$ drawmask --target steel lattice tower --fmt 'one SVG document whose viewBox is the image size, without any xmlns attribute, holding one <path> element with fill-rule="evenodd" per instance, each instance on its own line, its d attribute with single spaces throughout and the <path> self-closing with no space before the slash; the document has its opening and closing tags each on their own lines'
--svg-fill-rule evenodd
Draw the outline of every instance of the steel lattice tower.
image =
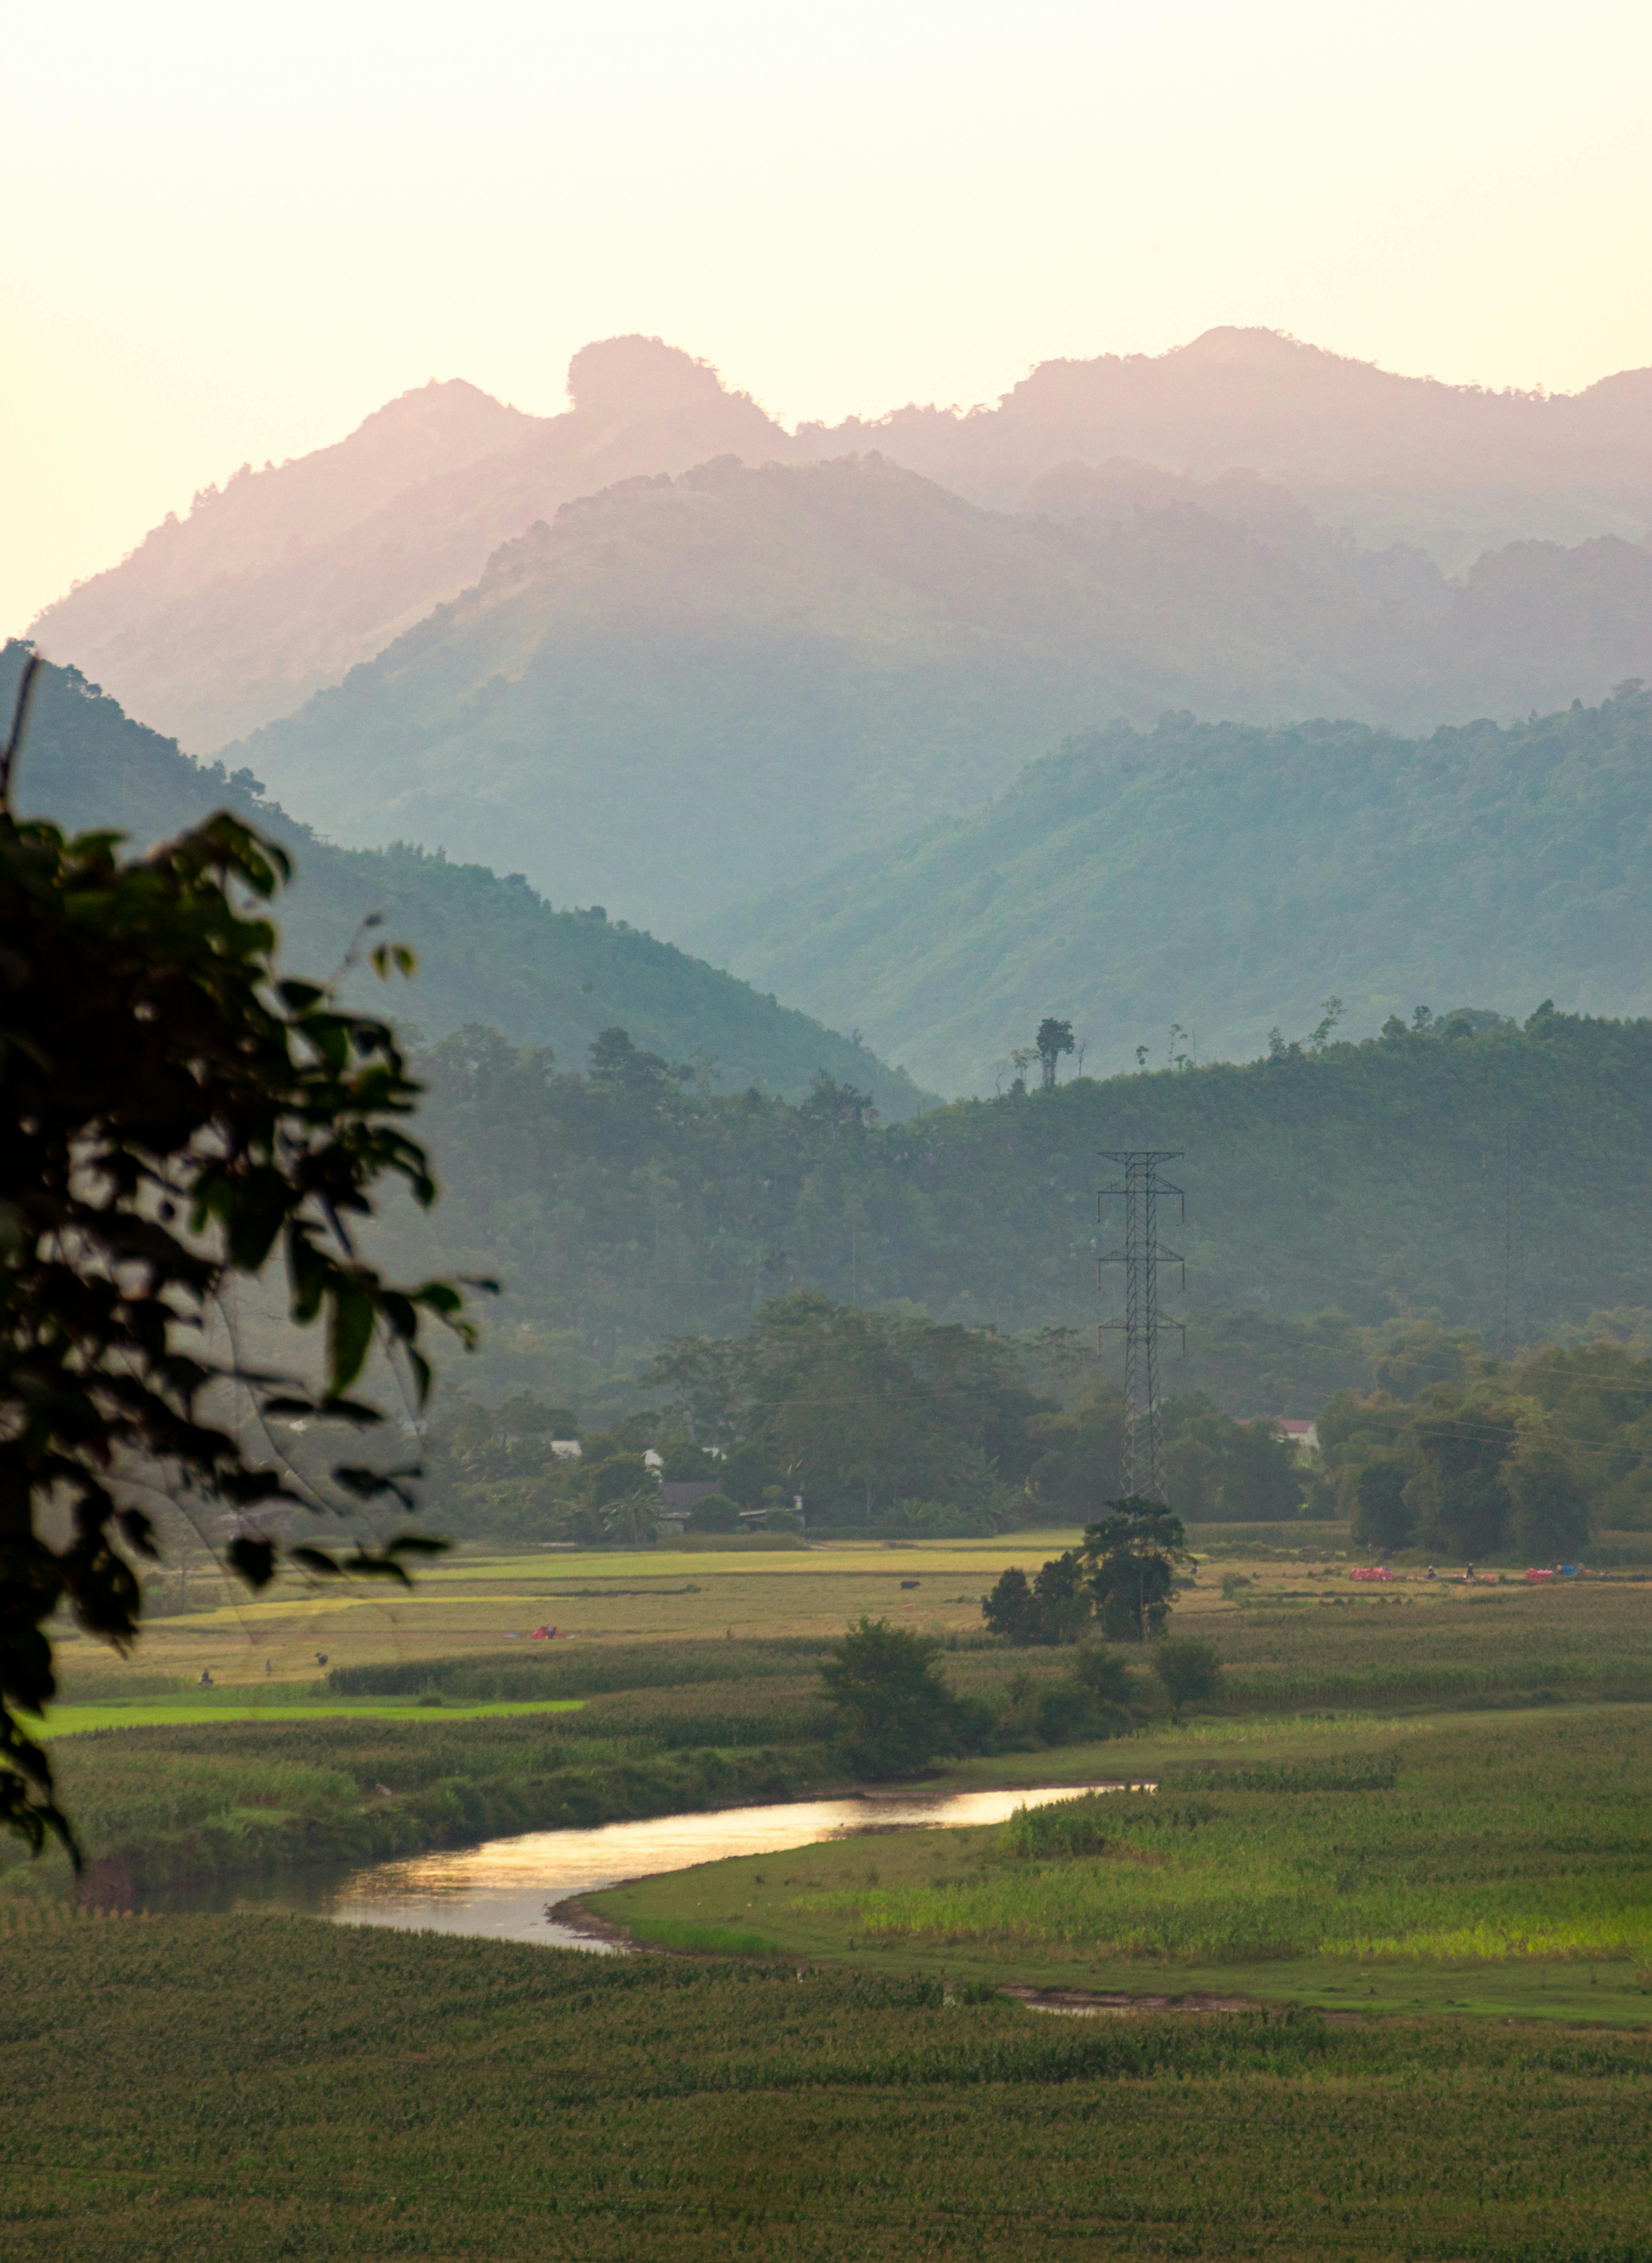
<svg viewBox="0 0 1652 2263">
<path fill-rule="evenodd" d="M 1098 1257 L 1098 1291 L 1102 1265 L 1122 1264 L 1127 1270 L 1124 1319 L 1101 1324 L 1099 1333 L 1121 1332 L 1124 1334 L 1126 1414 L 1122 1485 L 1127 1494 L 1163 1501 L 1162 1428 L 1159 1398 L 1158 1339 L 1162 1326 L 1175 1327 L 1186 1338 L 1179 1323 L 1161 1323 L 1158 1310 L 1158 1270 L 1161 1262 L 1180 1266 L 1185 1290 L 1185 1260 L 1158 1240 L 1158 1207 L 1161 1197 L 1175 1197 L 1185 1222 L 1185 1196 L 1159 1176 L 1159 1165 L 1179 1157 L 1185 1151 L 1100 1151 L 1102 1158 L 1123 1167 L 1123 1179 L 1098 1194 L 1098 1221 L 1104 1222 L 1102 1206 L 1110 1197 L 1123 1197 L 1124 1246 Z"/>
</svg>

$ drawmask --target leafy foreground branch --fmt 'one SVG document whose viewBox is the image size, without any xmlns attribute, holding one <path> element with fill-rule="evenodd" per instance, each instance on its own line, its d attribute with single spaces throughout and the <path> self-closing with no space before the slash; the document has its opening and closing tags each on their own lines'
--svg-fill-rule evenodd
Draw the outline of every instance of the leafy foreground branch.
<svg viewBox="0 0 1652 2263">
<path fill-rule="evenodd" d="M 121 1645 L 136 1636 L 141 1592 L 130 1558 L 156 1556 L 155 1529 L 143 1501 L 159 1497 L 247 1512 L 321 1501 L 274 1446 L 269 1419 L 322 1416 L 367 1428 L 381 1416 L 349 1396 L 377 1335 L 397 1356 L 419 1404 L 430 1384 L 421 1321 L 433 1315 L 471 1341 L 458 1287 L 439 1280 L 405 1289 L 386 1283 L 357 1252 L 350 1222 L 371 1213 L 370 1189 L 392 1177 L 427 1208 L 436 1192 L 424 1152 L 399 1128 L 419 1095 L 387 1024 L 339 1009 L 327 985 L 277 978 L 275 928 L 237 909 L 232 888 L 266 902 L 291 874 L 285 852 L 222 812 L 144 857 L 122 861 L 115 832 L 67 837 L 49 822 L 16 821 L 10 795 L 34 663 L 30 662 L 0 769 L 0 1818 L 38 1847 L 51 1830 L 78 1856 L 43 1750 L 19 1725 L 16 1708 L 39 1712 L 54 1694 L 50 1616 L 65 1603 L 85 1630 Z M 318 1399 L 281 1377 L 213 1362 L 201 1349 L 206 1325 L 228 1278 L 259 1272 L 279 1247 L 297 1323 L 326 1322 L 325 1386 Z M 401 1558 L 443 1544 L 406 1533 L 344 1558 L 306 1545 L 285 1551 L 307 1571 L 405 1575 Z M 206 1394 L 227 1384 L 249 1391 L 269 1450 L 256 1455 L 207 1413 Z M 387 1495 L 411 1507 L 408 1471 L 343 1463 L 332 1474 L 351 1506 Z M 230 1565 L 255 1589 L 271 1579 L 281 1548 L 255 1528 L 231 1542 Z M 374 965 L 412 972 L 410 953 L 380 945 Z"/>
</svg>

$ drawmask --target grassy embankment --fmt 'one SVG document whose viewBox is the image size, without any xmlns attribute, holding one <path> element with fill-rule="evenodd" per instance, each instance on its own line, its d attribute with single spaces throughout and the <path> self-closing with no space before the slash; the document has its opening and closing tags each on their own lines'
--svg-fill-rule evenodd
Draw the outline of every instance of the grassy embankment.
<svg viewBox="0 0 1652 2263">
<path fill-rule="evenodd" d="M 998 1826 L 852 1839 L 764 1857 L 711 1864 L 594 1896 L 592 1907 L 641 1940 L 679 1948 L 731 1947 L 737 1928 L 751 1948 L 796 1957 L 852 1959 L 881 1970 L 938 1969 L 958 1979 L 1101 1992 L 1194 1992 L 1411 2014 L 1454 2011 L 1652 2023 L 1652 1816 L 1645 1795 L 1652 1750 L 1652 1711 L 1642 1706 L 1586 1706 L 1532 1713 L 1276 1722 L 1263 1734 L 1240 1722 L 1058 1756 L 1157 1781 L 1157 1791 L 1117 1792 L 1042 1808 Z"/>
<path fill-rule="evenodd" d="M 403 2256 L 480 2263 L 518 2254 L 539 2263 L 1022 2263 L 1030 2255 L 1150 2263 L 1176 2256 L 1226 2263 L 1630 2263 L 1645 2254 L 1652 2036 L 1418 2020 L 1332 2026 L 1308 2014 L 1124 2021 L 1055 2019 L 934 1976 L 585 1956 L 548 1949 L 268 1918 L 105 1919 L 56 1914 L 12 1920 L 0 1942 L 0 2103 L 11 2136 L 0 2216 L 8 2248 L 48 2263 L 253 2263 Z"/>
<path fill-rule="evenodd" d="M 1225 1597 L 1214 1583 L 1179 1609 L 1178 1625 L 1209 1636 L 1228 1662 L 1222 1710 L 1185 1728 L 1036 1756 L 1043 1782 L 1153 1776 L 1162 1790 L 1105 1803 L 1098 1847 L 1031 1860 L 1006 1831 L 964 1831 L 821 1847 L 689 1871 L 596 1898 L 599 1913 L 665 1947 L 727 1946 L 734 1931 L 784 1955 L 850 1956 L 891 1970 L 930 1963 L 965 1977 L 1107 1990 L 1208 1990 L 1262 1998 L 1647 2020 L 1652 2013 L 1652 1895 L 1642 1883 L 1652 1841 L 1643 1799 L 1652 1753 L 1652 1660 L 1645 1641 L 1652 1591 L 1631 1582 L 1462 1587 L 1439 1581 L 1362 1591 L 1317 1564 L 1254 1561 Z M 968 1761 L 949 1773 L 957 1784 L 1035 1781 L 1024 1753 Z M 1051 1672 L 1049 1654 L 1022 1670 Z"/>
</svg>

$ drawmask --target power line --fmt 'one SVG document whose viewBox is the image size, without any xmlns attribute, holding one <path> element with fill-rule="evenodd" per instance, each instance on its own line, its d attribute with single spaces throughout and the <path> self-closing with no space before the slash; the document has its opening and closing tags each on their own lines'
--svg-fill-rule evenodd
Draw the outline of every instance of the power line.
<svg viewBox="0 0 1652 2263">
<path fill-rule="evenodd" d="M 1123 1197 L 1125 1233 L 1122 1248 L 1098 1255 L 1098 1292 L 1102 1265 L 1120 1263 L 1127 1271 L 1124 1319 L 1101 1323 L 1098 1334 L 1119 1331 L 1124 1335 L 1126 1406 L 1122 1478 L 1126 1494 L 1163 1501 L 1163 1440 L 1158 1376 L 1158 1268 L 1161 1261 L 1179 1265 L 1185 1291 L 1185 1259 L 1158 1242 L 1158 1210 L 1160 1197 L 1175 1197 L 1185 1223 L 1185 1197 L 1181 1189 L 1159 1178 L 1158 1165 L 1180 1157 L 1183 1151 L 1099 1151 L 1103 1158 L 1123 1167 L 1123 1180 L 1098 1193 L 1098 1222 L 1103 1220 L 1102 1204 L 1111 1197 Z M 1185 1352 L 1185 1327 L 1171 1322 L 1181 1335 Z"/>
</svg>

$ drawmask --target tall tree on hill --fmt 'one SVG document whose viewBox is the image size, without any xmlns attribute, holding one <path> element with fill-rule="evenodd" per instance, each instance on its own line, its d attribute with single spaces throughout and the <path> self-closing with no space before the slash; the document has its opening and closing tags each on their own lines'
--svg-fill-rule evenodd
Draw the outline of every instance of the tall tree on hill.
<svg viewBox="0 0 1652 2263">
<path fill-rule="evenodd" d="M 361 1257 L 350 1223 L 371 1214 L 375 1183 L 399 1180 L 422 1207 L 436 1196 L 425 1153 L 400 1129 L 418 1095 L 388 1025 L 339 1008 L 324 985 L 277 976 L 274 928 L 236 900 L 269 901 L 290 871 L 285 852 L 222 812 L 143 857 L 122 862 L 114 832 L 67 837 L 51 823 L 17 821 L 11 796 L 35 666 L 29 663 L 0 765 L 0 1818 L 38 1847 L 54 1832 L 79 1859 L 44 1751 L 16 1716 L 41 1710 L 54 1694 L 51 1619 L 66 1608 L 87 1631 L 123 1647 L 137 1635 L 142 1595 L 133 1562 L 157 1555 L 153 1504 L 171 1498 L 242 1513 L 323 1502 L 274 1446 L 270 1423 L 295 1415 L 375 1424 L 377 1410 L 349 1396 L 377 1337 L 394 1352 L 417 1402 L 430 1383 L 421 1322 L 432 1315 L 470 1336 L 458 1289 L 444 1281 L 397 1288 Z M 318 1393 L 204 1356 L 199 1334 L 233 1276 L 258 1274 L 278 1247 L 299 1324 L 326 1317 L 324 1382 Z M 403 1557 L 443 1544 L 409 1532 L 341 1559 L 312 1545 L 286 1551 L 309 1572 L 405 1575 Z M 408 1476 L 353 1463 L 333 1471 L 340 1499 L 355 1507 L 388 1497 L 411 1507 Z M 227 1547 L 230 1567 L 256 1589 L 269 1583 L 282 1550 L 253 1522 Z M 269 1450 L 252 1453 L 220 1421 L 209 1395 L 227 1384 L 250 1392 Z M 373 955 L 381 974 L 408 956 L 384 946 Z"/>
<path fill-rule="evenodd" d="M 1048 1090 L 1055 1088 L 1059 1056 L 1072 1053 L 1076 1045 L 1071 1022 L 1046 1017 L 1040 1024 L 1035 1037 L 1035 1046 L 1040 1063 L 1042 1088 Z"/>
</svg>

